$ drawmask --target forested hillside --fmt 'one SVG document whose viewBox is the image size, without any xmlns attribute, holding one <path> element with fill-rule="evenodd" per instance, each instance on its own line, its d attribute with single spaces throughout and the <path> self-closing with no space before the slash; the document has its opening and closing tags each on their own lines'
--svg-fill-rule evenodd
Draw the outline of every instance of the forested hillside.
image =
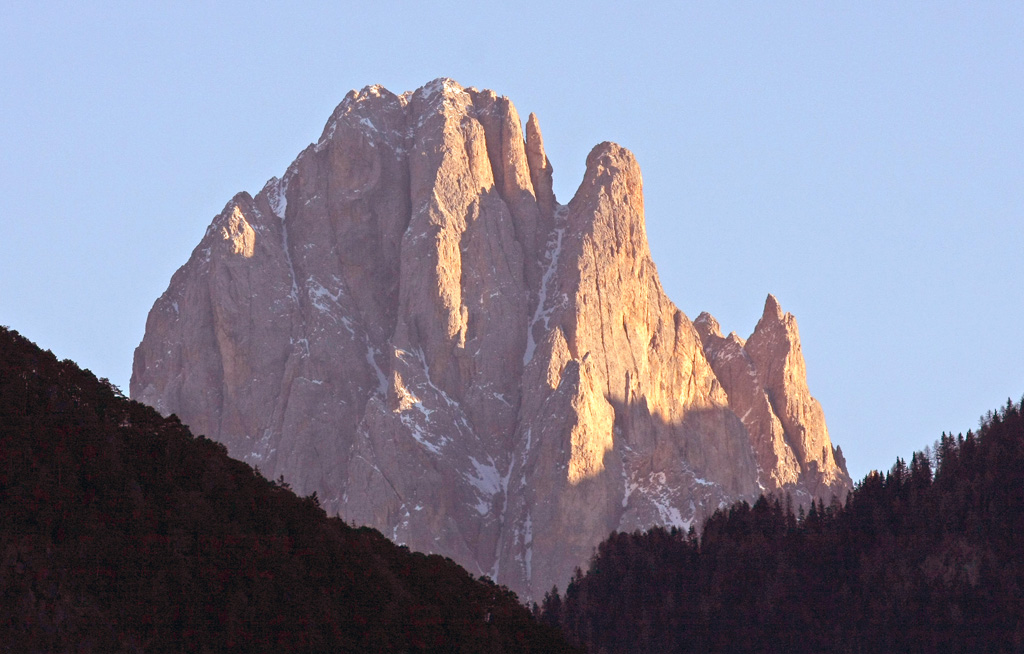
<svg viewBox="0 0 1024 654">
<path fill-rule="evenodd" d="M 246 464 L 227 458 L 224 446 L 191 434 L 173 417 L 165 419 L 148 407 L 125 399 L 112 385 L 38 348 L 11 330 L 0 329 L 0 652 L 313 651 L 563 652 L 567 647 L 554 629 L 537 624 L 507 589 L 473 577 L 448 559 L 408 552 L 371 529 L 354 529 L 324 515 L 315 496 L 298 498 L 282 483 L 269 482 Z"/>
<path fill-rule="evenodd" d="M 909 465 L 899 459 L 887 474 L 870 473 L 843 503 L 819 504 L 797 515 L 783 498 L 761 498 L 753 507 L 744 502 L 719 512 L 706 522 L 701 536 L 657 529 L 645 533 L 615 534 L 600 545 L 585 575 L 577 574 L 563 596 L 550 592 L 544 602 L 542 620 L 562 626 L 568 635 L 594 652 L 1019 652 L 1024 650 L 1024 422 L 1021 405 L 1008 402 L 1004 408 L 985 417 L 978 432 L 954 437 L 943 434 L 934 452 L 914 454 Z"/>
</svg>

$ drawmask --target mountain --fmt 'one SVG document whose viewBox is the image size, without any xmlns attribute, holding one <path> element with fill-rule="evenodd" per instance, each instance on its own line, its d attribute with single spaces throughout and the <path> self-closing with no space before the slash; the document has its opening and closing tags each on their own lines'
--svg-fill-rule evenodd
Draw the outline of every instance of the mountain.
<svg viewBox="0 0 1024 654">
<path fill-rule="evenodd" d="M 355 529 L 325 515 L 314 496 L 299 498 L 282 483 L 269 482 L 247 465 L 229 458 L 223 445 L 192 436 L 180 422 L 124 397 L 106 381 L 42 351 L 16 333 L 0 327 L 0 652 L 265 652 L 556 652 L 573 651 L 554 629 L 537 624 L 513 594 L 487 580 L 476 580 L 449 559 L 408 552 L 368 528 Z"/>
<path fill-rule="evenodd" d="M 1024 472 L 1024 403 L 1007 402 L 1006 407 L 986 415 L 978 432 L 954 437 L 944 434 L 933 450 L 913 454 L 909 465 L 899 458 L 888 473 L 871 472 L 842 502 L 814 503 L 805 515 L 778 501 L 761 498 L 752 506 L 744 501 L 712 515 L 699 537 L 657 527 L 645 533 L 614 534 L 598 546 L 587 572 L 571 581 L 563 596 L 548 594 L 541 620 L 559 626 L 591 652 L 731 652 L 844 653 L 1024 652 Z"/>
<path fill-rule="evenodd" d="M 569 204 L 557 203 L 538 119 L 531 113 L 524 132 L 518 113 L 508 98 L 441 79 L 398 96 L 377 85 L 350 92 L 334 111 L 321 137 L 254 197 L 240 192 L 224 208 L 149 314 L 144 338 L 135 353 L 130 395 L 226 445 L 230 454 L 292 484 L 301 493 L 317 492 L 328 512 L 378 529 L 415 549 L 442 553 L 532 599 L 567 579 L 609 532 L 658 525 L 697 526 L 718 507 L 765 492 L 790 491 L 799 502 L 845 494 L 851 485 L 841 456 L 831 445 L 820 406 L 808 394 L 796 322 L 769 296 L 762 319 L 745 345 L 733 336 L 723 339 L 710 316 L 695 326 L 663 293 L 646 239 L 641 172 L 629 150 L 602 142 L 589 154 L 583 182 Z"/>
</svg>

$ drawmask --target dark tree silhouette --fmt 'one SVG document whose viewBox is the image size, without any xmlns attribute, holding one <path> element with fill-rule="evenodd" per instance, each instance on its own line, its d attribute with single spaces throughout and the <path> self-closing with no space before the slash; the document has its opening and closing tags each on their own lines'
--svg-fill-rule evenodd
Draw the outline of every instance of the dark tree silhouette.
<svg viewBox="0 0 1024 654">
<path fill-rule="evenodd" d="M 324 515 L 316 495 L 299 499 L 282 479 L 272 483 L 245 464 L 228 458 L 224 446 L 190 434 L 174 415 L 164 419 L 152 409 L 124 398 L 112 384 L 36 348 L 15 332 L 0 328 L 0 652 L 223 652 L 373 652 L 380 651 L 493 652 L 508 651 L 563 652 L 569 647 L 553 627 L 539 624 L 506 588 L 474 578 L 449 559 L 408 552 L 369 528 L 354 529 Z"/>
<path fill-rule="evenodd" d="M 790 497 L 762 497 L 752 506 L 743 502 L 717 512 L 704 523 L 701 539 L 657 527 L 644 533 L 613 534 L 598 547 L 586 574 L 571 581 L 557 618 L 542 611 L 542 620 L 559 623 L 571 638 L 596 652 L 1024 652 L 1024 500 L 1024 410 L 1010 400 L 1002 409 L 986 414 L 979 430 L 955 437 L 943 433 L 932 455 L 923 451 L 897 461 L 887 473 L 869 473 L 842 503 L 817 501 L 794 517 Z"/>
</svg>

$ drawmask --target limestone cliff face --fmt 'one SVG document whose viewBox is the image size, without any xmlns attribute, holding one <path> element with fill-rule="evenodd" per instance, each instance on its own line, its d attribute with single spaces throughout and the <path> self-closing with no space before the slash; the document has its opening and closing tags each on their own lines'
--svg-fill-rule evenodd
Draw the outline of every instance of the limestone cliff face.
<svg viewBox="0 0 1024 654">
<path fill-rule="evenodd" d="M 808 394 L 795 322 L 772 299 L 748 343 L 722 336 L 710 316 L 693 323 L 663 294 L 645 237 L 641 173 L 631 153 L 615 144 L 601 143 L 589 155 L 583 183 L 568 206 L 556 202 L 538 120 L 531 114 L 525 128 L 509 99 L 442 79 L 400 96 L 376 86 L 350 93 L 334 112 L 321 137 L 254 197 L 242 192 L 228 203 L 151 311 L 134 363 L 130 394 L 226 445 L 232 455 L 259 467 L 268 477 L 284 476 L 300 494 L 316 491 L 327 511 L 376 528 L 414 549 L 447 554 L 477 574 L 488 574 L 530 599 L 565 581 L 610 531 L 664 524 L 688 528 L 725 503 L 778 489 L 825 497 L 846 492 L 850 482 L 829 441 L 821 408 Z"/>
</svg>

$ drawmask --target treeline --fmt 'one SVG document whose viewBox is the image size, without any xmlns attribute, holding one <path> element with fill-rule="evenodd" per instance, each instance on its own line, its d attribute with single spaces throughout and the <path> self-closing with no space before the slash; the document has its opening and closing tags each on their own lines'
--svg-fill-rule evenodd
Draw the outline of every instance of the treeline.
<svg viewBox="0 0 1024 654">
<path fill-rule="evenodd" d="M 705 523 L 701 536 L 657 528 L 645 533 L 615 534 L 599 546 L 585 575 L 578 572 L 561 597 L 555 588 L 544 600 L 540 620 L 561 626 L 569 637 L 594 652 L 842 652 L 1024 652 L 1024 410 L 1009 400 L 1004 408 L 985 417 L 978 432 L 954 437 L 943 434 L 933 454 L 915 453 L 908 464 L 899 458 L 888 474 L 870 473 L 842 502 L 816 503 L 806 513 L 794 511 L 785 499 L 763 497 L 752 506 L 744 502 L 716 513 Z"/>
<path fill-rule="evenodd" d="M 477 580 L 447 558 L 411 553 L 368 528 L 354 529 L 324 515 L 315 496 L 298 498 L 282 483 L 269 482 L 247 465 L 229 458 L 223 446 L 192 434 L 173 417 L 165 419 L 148 407 L 125 399 L 111 384 L 34 346 L 15 332 L 0 328 L 0 652 L 135 652 L 312 651 L 563 652 L 568 647 L 556 629 L 538 624 L 511 592 L 486 580 Z"/>
</svg>

